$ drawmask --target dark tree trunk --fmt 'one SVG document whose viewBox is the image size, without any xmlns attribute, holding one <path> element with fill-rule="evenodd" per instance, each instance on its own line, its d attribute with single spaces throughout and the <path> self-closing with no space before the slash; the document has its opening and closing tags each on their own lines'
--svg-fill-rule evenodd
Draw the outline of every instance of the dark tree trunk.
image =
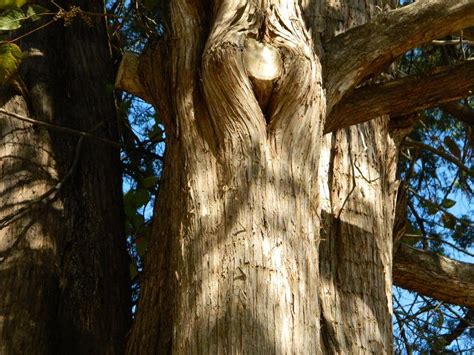
<svg viewBox="0 0 474 355">
<path fill-rule="evenodd" d="M 24 353 L 29 354 L 113 354 L 122 352 L 129 321 L 128 262 L 125 245 L 122 205 L 120 157 L 118 147 L 92 139 L 84 139 L 30 123 L 2 114 L 0 118 L 0 218 L 4 223 L 0 227 L 0 354 Z M 78 17 L 66 28 L 61 21 L 24 38 L 20 46 L 31 55 L 23 62 L 21 74 L 27 90 L 20 93 L 11 88 L 2 90 L 2 106 L 5 110 L 89 133 L 117 142 L 117 120 L 112 87 L 114 75 L 104 18 L 94 17 L 90 26 Z M 58 1 L 66 10 L 72 5 L 80 6 L 82 10 L 103 13 L 103 1 Z M 5 218 L 19 212 L 18 217 L 8 223 Z"/>
</svg>

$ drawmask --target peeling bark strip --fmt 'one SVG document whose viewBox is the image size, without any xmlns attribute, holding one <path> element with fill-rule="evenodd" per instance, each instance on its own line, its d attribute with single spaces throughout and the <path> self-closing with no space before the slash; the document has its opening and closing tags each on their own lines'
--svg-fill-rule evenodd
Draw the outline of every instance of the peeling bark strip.
<svg viewBox="0 0 474 355">
<path fill-rule="evenodd" d="M 418 250 L 402 244 L 398 252 L 395 257 L 393 271 L 394 282 L 397 286 L 423 294 L 441 301 L 470 308 L 474 308 L 474 265 L 457 261 L 429 252 Z"/>
</svg>

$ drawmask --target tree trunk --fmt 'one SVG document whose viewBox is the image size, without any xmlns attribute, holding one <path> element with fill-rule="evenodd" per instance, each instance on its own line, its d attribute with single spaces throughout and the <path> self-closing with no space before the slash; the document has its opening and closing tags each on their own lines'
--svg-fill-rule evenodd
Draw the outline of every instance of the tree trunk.
<svg viewBox="0 0 474 355">
<path fill-rule="evenodd" d="M 391 277 L 392 257 L 392 232 L 397 188 L 396 175 L 398 151 L 389 131 L 389 117 L 382 117 L 372 121 L 347 128 L 325 136 L 319 174 L 321 186 L 320 206 L 323 218 L 323 233 L 319 260 L 321 272 L 320 281 L 322 336 L 325 353 L 391 353 L 392 339 L 391 313 L 392 309 Z M 323 36 L 325 40 L 350 28 L 363 24 L 383 11 L 396 7 L 397 1 L 366 1 L 364 5 L 357 1 L 334 1 L 325 10 L 325 30 Z"/>
<path fill-rule="evenodd" d="M 124 238 L 119 151 L 117 147 L 94 139 L 85 139 L 54 129 L 45 129 L 42 124 L 27 123 L 9 114 L 2 114 L 0 118 L 0 222 L 0 353 L 5 354 L 87 354 L 91 353 L 112 354 L 122 352 L 129 316 L 128 265 Z M 1 106 L 4 110 L 51 124 L 88 132 L 99 137 L 111 140 L 117 140 L 117 123 L 113 95 L 107 86 L 113 83 L 113 72 L 104 19 L 97 17 L 89 25 L 77 17 L 69 27 L 58 23 L 25 37 L 21 44 L 21 49 L 30 52 L 22 66 L 23 90 L 3 89 Z M 73 4 L 87 11 L 99 13 L 103 11 L 102 1 L 59 1 L 66 10 Z"/>
<path fill-rule="evenodd" d="M 322 39 L 367 21 L 377 10 L 377 1 L 328 1 L 324 4 L 308 1 L 214 1 L 212 8 L 206 1 L 178 0 L 171 4 L 171 32 L 167 41 L 150 48 L 152 60 L 145 62 L 143 82 L 165 119 L 168 139 L 164 174 L 155 211 L 156 219 L 145 268 L 146 272 L 136 322 L 129 340 L 128 353 L 260 353 L 283 354 L 346 353 L 391 353 L 391 236 L 396 190 L 396 148 L 389 136 L 387 117 L 322 137 L 328 99 L 323 88 L 323 52 Z"/>
</svg>

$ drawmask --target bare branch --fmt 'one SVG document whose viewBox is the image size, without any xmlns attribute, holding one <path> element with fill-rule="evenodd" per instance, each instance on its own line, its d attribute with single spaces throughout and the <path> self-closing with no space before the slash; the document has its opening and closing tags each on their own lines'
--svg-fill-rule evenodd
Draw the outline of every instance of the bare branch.
<svg viewBox="0 0 474 355">
<path fill-rule="evenodd" d="M 382 71 L 395 59 L 410 49 L 470 26 L 474 23 L 474 0 L 419 0 L 412 4 L 381 15 L 364 25 L 357 27 L 342 34 L 331 40 L 326 47 L 326 59 L 328 70 L 326 74 L 326 78 L 329 101 L 328 106 L 329 110 L 345 95 L 365 79 Z"/>
<path fill-rule="evenodd" d="M 401 116 L 471 95 L 474 90 L 474 60 L 470 60 L 461 64 L 439 68 L 427 75 L 421 76 L 415 75 L 380 84 L 361 87 L 345 97 L 335 106 L 327 120 L 325 128 L 326 133 L 355 124 L 361 123 L 382 115 Z"/>
<path fill-rule="evenodd" d="M 442 110 L 450 114 L 461 121 L 469 125 L 474 126 L 474 110 L 466 104 L 462 104 L 456 101 L 454 102 L 449 102 L 442 105 L 440 107 Z"/>
<path fill-rule="evenodd" d="M 48 122 L 47 122 L 22 115 L 0 108 L 0 114 L 3 114 L 19 120 L 60 132 L 77 136 L 95 140 L 112 146 L 118 148 L 122 147 L 120 144 L 111 140 L 97 136 L 88 132 L 77 130 L 67 127 L 61 126 Z"/>
<path fill-rule="evenodd" d="M 467 329 L 474 326 L 474 308 L 467 311 L 463 318 L 460 319 L 459 322 L 452 332 L 445 334 L 440 337 L 443 341 L 444 345 L 445 348 L 462 335 L 466 329 Z"/>
<path fill-rule="evenodd" d="M 127 92 L 131 94 L 139 97 L 145 101 L 151 103 L 152 101 L 147 92 L 140 79 L 141 78 L 140 71 L 140 65 L 141 55 L 134 53 L 128 52 L 123 55 L 119 68 L 116 79 L 115 86 L 116 88 Z"/>
<path fill-rule="evenodd" d="M 407 146 L 413 147 L 429 151 L 456 165 L 460 170 L 464 172 L 471 177 L 474 178 L 474 171 L 468 168 L 460 161 L 453 156 L 441 150 L 419 142 L 413 140 L 407 137 L 405 141 Z"/>
<path fill-rule="evenodd" d="M 461 39 L 454 39 L 450 40 L 433 40 L 431 43 L 434 45 L 442 46 L 459 45 L 469 44 L 470 45 L 474 45 L 474 41 L 465 40 Z"/>
<path fill-rule="evenodd" d="M 394 258 L 393 271 L 393 282 L 398 286 L 447 303 L 473 308 L 474 306 L 474 264 L 464 263 L 447 258 L 431 252 L 424 251 L 402 244 L 398 250 Z"/>
</svg>

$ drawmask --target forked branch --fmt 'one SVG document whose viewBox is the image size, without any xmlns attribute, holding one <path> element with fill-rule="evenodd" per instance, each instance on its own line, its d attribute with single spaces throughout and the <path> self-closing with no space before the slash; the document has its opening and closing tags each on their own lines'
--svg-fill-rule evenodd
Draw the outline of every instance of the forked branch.
<svg viewBox="0 0 474 355">
<path fill-rule="evenodd" d="M 465 97 L 473 95 L 474 87 L 474 61 L 471 60 L 458 65 L 440 68 L 425 76 L 416 75 L 380 84 L 361 87 L 344 97 L 333 109 L 326 122 L 325 133 L 367 121 L 371 119 L 382 115 L 401 116 L 417 111 L 435 106 Z"/>
<path fill-rule="evenodd" d="M 326 45 L 326 65 L 328 69 L 326 73 L 326 80 L 329 100 L 328 105 L 329 110 L 346 94 L 368 77 L 379 73 L 398 57 L 410 49 L 433 40 L 463 29 L 474 24 L 474 0 L 419 0 L 412 4 L 379 16 L 366 24 L 355 28 L 336 37 Z"/>
<path fill-rule="evenodd" d="M 472 308 L 474 307 L 474 264 L 464 263 L 447 258 L 434 253 L 416 249 L 404 244 L 402 244 L 394 257 L 393 270 L 393 278 L 394 284 L 405 289 L 417 292 L 444 302 Z"/>
</svg>

